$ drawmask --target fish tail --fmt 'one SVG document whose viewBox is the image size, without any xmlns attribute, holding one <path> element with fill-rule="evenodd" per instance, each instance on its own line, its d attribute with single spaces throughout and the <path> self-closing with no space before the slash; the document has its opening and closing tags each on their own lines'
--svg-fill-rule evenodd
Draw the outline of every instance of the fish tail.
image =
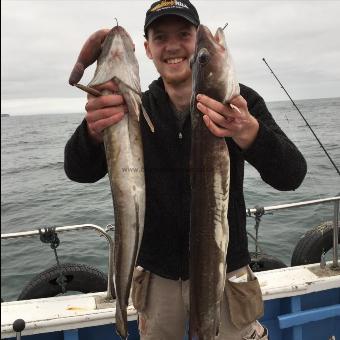
<svg viewBox="0 0 340 340">
<path fill-rule="evenodd" d="M 198 329 L 197 325 L 197 321 L 195 317 L 194 318 L 194 314 L 190 314 L 189 323 L 189 340 L 199 340 Z M 190 306 L 190 307 L 192 310 L 194 306 Z M 194 300 L 193 303 L 191 304 L 194 304 Z"/>
<path fill-rule="evenodd" d="M 73 68 L 69 78 L 69 84 L 74 85 L 80 81 L 86 68 L 97 60 L 101 52 L 101 47 L 102 43 L 110 31 L 109 29 L 101 29 L 90 36 L 85 43 L 82 48 L 75 65 Z"/>
<path fill-rule="evenodd" d="M 127 315 L 127 313 L 126 308 L 121 308 L 117 299 L 116 306 L 116 313 L 115 318 L 116 324 L 115 322 L 116 330 L 117 334 L 123 339 L 127 339 L 128 335 Z"/>
<path fill-rule="evenodd" d="M 215 334 L 216 338 L 218 336 L 220 331 L 221 317 L 221 305 L 217 310 L 216 314 L 215 327 Z"/>
<path fill-rule="evenodd" d="M 84 65 L 80 62 L 76 62 L 76 63 L 73 68 L 69 78 L 69 84 L 71 85 L 75 85 L 82 77 L 85 69 Z"/>
</svg>

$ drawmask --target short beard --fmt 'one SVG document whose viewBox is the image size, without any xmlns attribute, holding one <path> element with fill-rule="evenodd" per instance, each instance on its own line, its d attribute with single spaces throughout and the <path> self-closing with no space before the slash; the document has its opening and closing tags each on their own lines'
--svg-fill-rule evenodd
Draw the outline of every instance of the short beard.
<svg viewBox="0 0 340 340">
<path fill-rule="evenodd" d="M 161 76 L 164 82 L 165 82 L 170 85 L 175 86 L 184 84 L 191 80 L 191 72 L 189 75 L 186 71 L 183 75 L 174 77 L 165 75 Z"/>
</svg>

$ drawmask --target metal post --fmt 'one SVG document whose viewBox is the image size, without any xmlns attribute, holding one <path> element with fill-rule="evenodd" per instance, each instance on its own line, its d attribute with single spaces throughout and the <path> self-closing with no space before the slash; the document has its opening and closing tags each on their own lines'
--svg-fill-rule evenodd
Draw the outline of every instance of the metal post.
<svg viewBox="0 0 340 340">
<path fill-rule="evenodd" d="M 339 205 L 339 200 L 335 200 L 334 203 L 334 207 L 333 226 L 333 263 L 332 267 L 334 268 L 338 268 L 339 267 L 338 262 L 338 225 Z"/>
</svg>

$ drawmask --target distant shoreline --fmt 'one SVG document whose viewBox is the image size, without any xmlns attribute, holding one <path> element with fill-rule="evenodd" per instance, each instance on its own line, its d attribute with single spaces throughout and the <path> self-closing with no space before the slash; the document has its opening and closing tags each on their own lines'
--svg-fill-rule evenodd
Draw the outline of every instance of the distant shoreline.
<svg viewBox="0 0 340 340">
<path fill-rule="evenodd" d="M 11 117 L 35 116 L 37 115 L 41 116 L 58 115 L 80 115 L 84 116 L 85 110 L 80 109 L 85 106 L 82 104 L 80 104 L 75 107 L 72 104 L 68 109 L 63 107 L 59 110 L 51 104 L 43 103 L 43 105 L 40 105 L 37 110 L 39 112 L 34 112 L 34 109 L 30 106 L 30 110 L 24 105 L 22 105 L 22 110 L 18 107 L 12 108 L 14 107 L 2 108 L 4 112 L 10 112 L 1 115 L 7 115 L 7 114 Z M 340 97 L 322 97 L 324 98 L 298 99 L 293 98 L 297 105 L 302 104 L 309 101 L 335 101 L 333 100 L 339 101 Z M 275 105 L 279 103 L 291 102 L 287 96 L 287 99 L 277 100 L 266 100 L 264 97 L 266 105 L 270 106 L 273 104 Z M 53 111 L 46 112 L 42 112 L 41 109 L 43 107 L 53 107 Z M 3 106 L 5 101 L 2 101 Z"/>
<path fill-rule="evenodd" d="M 56 113 L 52 112 L 54 113 L 32 113 L 16 114 L 18 113 L 12 114 L 1 114 L 1 117 L 17 117 L 34 116 L 47 116 L 64 115 L 84 115 L 84 112 L 75 112 L 63 113 L 65 112 L 60 113 Z"/>
</svg>

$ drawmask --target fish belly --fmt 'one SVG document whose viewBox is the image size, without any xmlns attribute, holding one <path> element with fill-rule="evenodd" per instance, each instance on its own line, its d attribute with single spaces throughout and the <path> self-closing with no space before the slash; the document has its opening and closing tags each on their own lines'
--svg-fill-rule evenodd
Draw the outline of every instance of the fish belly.
<svg viewBox="0 0 340 340">
<path fill-rule="evenodd" d="M 105 147 L 115 215 L 114 258 L 114 279 L 116 291 L 116 327 L 119 334 L 123 337 L 127 337 L 127 317 L 126 313 L 131 286 L 132 276 L 142 236 L 144 223 L 145 199 L 145 187 L 143 163 L 143 156 L 139 126 L 138 122 L 131 119 L 126 114 L 121 122 L 106 129 L 104 133 L 104 143 Z"/>
</svg>

